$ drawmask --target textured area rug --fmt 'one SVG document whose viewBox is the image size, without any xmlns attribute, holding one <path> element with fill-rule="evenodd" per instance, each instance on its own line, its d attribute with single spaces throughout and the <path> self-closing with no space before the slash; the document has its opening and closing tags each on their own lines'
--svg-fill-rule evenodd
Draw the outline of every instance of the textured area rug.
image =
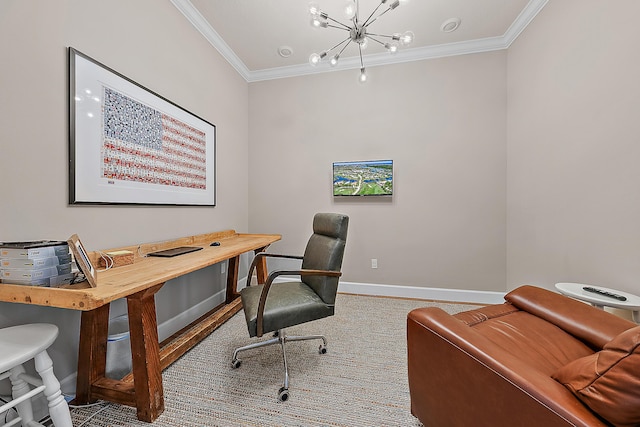
<svg viewBox="0 0 640 427">
<path fill-rule="evenodd" d="M 361 426 L 422 426 L 410 413 L 406 352 L 406 314 L 415 307 L 437 306 L 450 313 L 478 308 L 474 305 L 455 304 L 338 294 L 336 314 L 328 318 L 287 329 L 289 335 L 325 334 L 328 342 L 326 354 L 318 354 L 319 340 L 287 343 L 287 356 L 290 374 L 290 399 L 285 402 L 277 402 L 277 393 L 283 382 L 281 346 L 276 345 L 241 353 L 242 365 L 237 369 L 230 368 L 233 349 L 258 340 L 249 338 L 243 313 L 239 312 L 232 318 L 163 372 L 165 411 L 152 425 L 157 426 Z M 91 407 L 72 409 L 73 426 L 150 426 L 137 420 L 135 409 L 122 405 L 103 403 Z"/>
</svg>

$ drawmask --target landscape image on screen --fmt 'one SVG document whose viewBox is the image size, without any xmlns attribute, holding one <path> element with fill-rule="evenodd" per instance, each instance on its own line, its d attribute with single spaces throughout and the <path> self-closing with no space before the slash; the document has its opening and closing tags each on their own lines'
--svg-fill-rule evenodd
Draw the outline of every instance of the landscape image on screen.
<svg viewBox="0 0 640 427">
<path fill-rule="evenodd" d="M 392 195 L 393 187 L 393 160 L 377 161 L 339 162 L 333 163 L 333 196 L 379 196 Z"/>
</svg>

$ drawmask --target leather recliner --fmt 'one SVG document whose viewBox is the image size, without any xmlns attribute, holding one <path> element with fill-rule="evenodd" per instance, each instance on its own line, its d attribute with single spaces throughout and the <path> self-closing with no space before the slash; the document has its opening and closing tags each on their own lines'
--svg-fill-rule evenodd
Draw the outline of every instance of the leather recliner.
<svg viewBox="0 0 640 427">
<path fill-rule="evenodd" d="M 553 378 L 558 371 L 575 361 L 592 357 L 615 338 L 638 325 L 624 319 L 586 304 L 547 290 L 530 286 L 522 286 L 506 295 L 504 304 L 486 306 L 452 316 L 437 308 L 421 308 L 411 311 L 407 318 L 408 374 L 412 413 L 427 427 L 468 426 L 514 426 L 529 427 L 639 425 L 608 422 L 603 416 L 597 414 L 559 381 Z M 630 352 L 637 355 L 637 342 Z"/>
</svg>

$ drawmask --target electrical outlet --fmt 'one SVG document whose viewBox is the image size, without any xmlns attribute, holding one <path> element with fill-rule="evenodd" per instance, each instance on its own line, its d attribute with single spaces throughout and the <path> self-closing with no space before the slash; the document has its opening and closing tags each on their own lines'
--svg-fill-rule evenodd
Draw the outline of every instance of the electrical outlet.
<svg viewBox="0 0 640 427">
<path fill-rule="evenodd" d="M 221 274 L 224 274 L 226 271 L 226 262 L 223 262 L 221 265 Z"/>
<path fill-rule="evenodd" d="M 378 263 L 377 259 L 371 259 L 371 268 L 373 269 L 377 269 L 378 267 Z"/>
</svg>

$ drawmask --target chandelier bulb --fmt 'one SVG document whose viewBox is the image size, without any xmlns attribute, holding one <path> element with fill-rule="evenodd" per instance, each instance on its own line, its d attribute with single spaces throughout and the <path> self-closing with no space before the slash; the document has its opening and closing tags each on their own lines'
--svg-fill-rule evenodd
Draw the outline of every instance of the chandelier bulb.
<svg viewBox="0 0 640 427">
<path fill-rule="evenodd" d="M 398 49 L 398 44 L 395 42 L 391 43 L 387 43 L 383 46 L 386 48 L 389 53 L 393 54 L 397 53 Z"/>
<path fill-rule="evenodd" d="M 314 1 L 313 1 L 309 3 L 309 12 L 313 15 L 317 15 L 321 13 L 321 11 L 320 7 L 318 3 Z"/>
<path fill-rule="evenodd" d="M 316 53 L 312 53 L 309 58 L 309 62 L 312 66 L 316 66 L 321 60 L 321 59 L 320 55 Z"/>
<path fill-rule="evenodd" d="M 406 31 L 400 38 L 400 42 L 403 46 L 407 46 L 413 42 L 415 36 L 413 32 L 411 31 Z"/>
<path fill-rule="evenodd" d="M 347 0 L 345 6 L 344 11 L 344 15 L 346 19 L 351 20 L 355 18 L 356 16 L 357 11 L 357 7 L 355 1 L 356 0 Z"/>
<path fill-rule="evenodd" d="M 368 38 L 365 37 L 362 41 L 359 42 L 360 46 L 362 49 L 366 49 L 368 45 Z"/>
<path fill-rule="evenodd" d="M 367 76 L 365 68 L 364 67 L 360 69 L 360 73 L 359 80 L 360 83 L 365 83 L 367 80 Z"/>
<path fill-rule="evenodd" d="M 339 54 L 337 54 L 331 58 L 330 63 L 331 66 L 334 67 L 338 64 L 339 58 Z"/>
<path fill-rule="evenodd" d="M 316 28 L 326 28 L 328 27 L 328 23 L 326 20 L 325 21 L 321 15 L 311 15 L 311 25 Z"/>
<path fill-rule="evenodd" d="M 323 52 L 319 54 L 316 53 L 312 53 L 309 58 L 309 61 L 312 66 L 316 66 L 318 64 L 326 57 L 327 53 L 328 52 Z"/>
</svg>

